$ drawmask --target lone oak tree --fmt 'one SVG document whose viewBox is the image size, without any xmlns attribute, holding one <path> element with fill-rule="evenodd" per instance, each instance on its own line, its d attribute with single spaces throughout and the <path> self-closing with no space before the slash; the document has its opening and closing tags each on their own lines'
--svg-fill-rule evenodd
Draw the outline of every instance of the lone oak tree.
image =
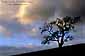
<svg viewBox="0 0 85 56">
<path fill-rule="evenodd" d="M 74 30 L 74 24 L 78 22 L 79 20 L 80 22 L 80 16 L 76 17 L 72 17 L 66 16 L 67 17 L 63 17 L 62 19 L 57 18 L 55 21 L 51 21 L 50 23 L 46 23 L 40 28 L 41 32 L 42 35 L 43 33 L 48 32 L 48 34 L 43 37 L 45 39 L 40 43 L 43 44 L 49 44 L 51 40 L 52 41 L 56 41 L 57 42 L 59 47 L 62 47 L 65 41 L 66 43 L 68 40 L 72 40 L 73 38 L 74 37 L 70 35 L 72 34 L 69 34 L 71 30 Z M 53 26 L 54 27 L 57 26 L 55 30 L 54 30 Z"/>
</svg>

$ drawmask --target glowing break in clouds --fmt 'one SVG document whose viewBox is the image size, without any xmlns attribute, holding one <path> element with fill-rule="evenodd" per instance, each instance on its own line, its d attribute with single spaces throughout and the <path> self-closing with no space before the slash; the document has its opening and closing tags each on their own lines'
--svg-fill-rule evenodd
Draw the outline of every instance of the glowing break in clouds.
<svg viewBox="0 0 85 56">
<path fill-rule="evenodd" d="M 17 21 L 21 24 L 25 24 L 23 25 L 30 24 L 39 16 L 37 15 L 31 15 L 30 11 L 29 10 L 32 6 L 33 8 L 33 3 L 32 2 L 30 3 L 29 4 L 27 0 L 26 1 L 21 3 L 18 11 L 16 15 L 17 19 L 18 17 Z M 34 0 L 32 0 L 30 0 L 32 1 Z M 34 1 L 34 2 L 35 2 L 36 1 Z"/>
<path fill-rule="evenodd" d="M 32 22 L 25 16 L 28 14 L 27 9 L 28 8 L 30 4 L 25 2 L 23 3 L 21 3 L 19 10 L 19 11 L 16 16 L 20 19 L 17 20 L 22 24 L 27 24 Z"/>
</svg>

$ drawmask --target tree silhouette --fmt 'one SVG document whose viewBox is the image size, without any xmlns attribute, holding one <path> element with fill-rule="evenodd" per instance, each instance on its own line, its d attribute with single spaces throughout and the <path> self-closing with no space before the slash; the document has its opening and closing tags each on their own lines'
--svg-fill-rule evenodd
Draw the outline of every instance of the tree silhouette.
<svg viewBox="0 0 85 56">
<path fill-rule="evenodd" d="M 67 17 L 63 17 L 62 19 L 57 18 L 55 21 L 51 21 L 50 23 L 46 23 L 40 28 L 41 32 L 42 35 L 43 33 L 48 32 L 48 34 L 43 37 L 45 39 L 40 43 L 43 44 L 49 44 L 51 40 L 52 41 L 56 41 L 57 42 L 59 47 L 62 47 L 65 41 L 66 43 L 68 40 L 72 40 L 73 38 L 74 37 L 70 35 L 72 34 L 69 34 L 71 30 L 74 30 L 74 24 L 78 22 L 80 20 L 80 16 L 76 17 L 72 17 L 66 16 Z M 57 26 L 55 30 L 52 28 L 55 26 Z"/>
</svg>

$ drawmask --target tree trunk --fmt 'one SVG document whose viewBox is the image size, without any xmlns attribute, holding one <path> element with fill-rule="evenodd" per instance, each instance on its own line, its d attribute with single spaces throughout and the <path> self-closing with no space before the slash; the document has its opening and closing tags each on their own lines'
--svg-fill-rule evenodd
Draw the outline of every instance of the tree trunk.
<svg viewBox="0 0 85 56">
<path fill-rule="evenodd" d="M 58 43 L 60 49 L 62 47 L 64 43 L 63 38 L 64 40 L 64 31 L 62 31 L 61 43 L 60 41 L 60 44 L 58 39 Z"/>
<path fill-rule="evenodd" d="M 63 44 L 61 42 L 60 44 L 58 39 L 58 46 L 60 48 L 61 48 Z"/>
<path fill-rule="evenodd" d="M 64 44 L 59 43 L 59 48 L 62 48 L 62 45 Z"/>
</svg>

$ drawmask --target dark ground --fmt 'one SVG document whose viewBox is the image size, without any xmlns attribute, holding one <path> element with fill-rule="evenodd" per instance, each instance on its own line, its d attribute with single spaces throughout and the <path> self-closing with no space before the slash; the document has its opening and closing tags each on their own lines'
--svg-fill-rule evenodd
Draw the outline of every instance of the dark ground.
<svg viewBox="0 0 85 56">
<path fill-rule="evenodd" d="M 85 44 L 80 44 L 76 45 L 68 46 L 61 48 L 57 48 L 46 50 L 35 52 L 29 53 L 25 53 L 17 55 L 13 55 L 16 56 L 51 56 L 64 55 L 69 55 L 67 56 L 72 55 L 73 56 L 75 54 L 79 54 L 84 56 L 85 54 Z"/>
</svg>

